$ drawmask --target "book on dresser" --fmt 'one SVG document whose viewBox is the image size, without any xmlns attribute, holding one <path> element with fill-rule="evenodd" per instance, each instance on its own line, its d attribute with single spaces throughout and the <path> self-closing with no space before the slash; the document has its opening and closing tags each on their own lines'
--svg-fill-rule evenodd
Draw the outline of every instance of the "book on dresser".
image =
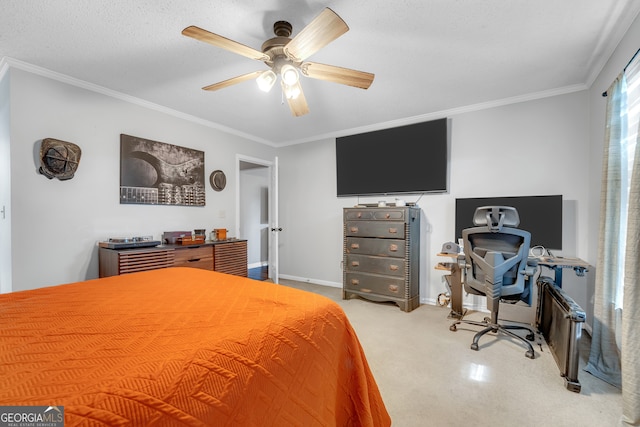
<svg viewBox="0 0 640 427">
<path fill-rule="evenodd" d="M 420 306 L 419 284 L 420 238 L 420 209 L 416 207 L 356 207 L 343 209 L 343 299 L 357 296 L 374 301 L 387 301 L 394 302 L 406 313 Z"/>
</svg>

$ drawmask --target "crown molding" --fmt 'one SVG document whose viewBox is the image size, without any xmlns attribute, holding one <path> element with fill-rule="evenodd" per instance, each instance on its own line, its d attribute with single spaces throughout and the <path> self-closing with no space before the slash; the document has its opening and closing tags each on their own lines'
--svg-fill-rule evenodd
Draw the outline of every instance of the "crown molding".
<svg viewBox="0 0 640 427">
<path fill-rule="evenodd" d="M 0 58 L 0 80 L 2 80 L 8 72 L 9 68 L 9 65 L 7 60 L 6 57 L 2 57 L 4 58 Z"/>
<path fill-rule="evenodd" d="M 136 105 L 170 115 L 181 119 L 208 127 L 249 140 L 267 145 L 275 148 L 278 146 L 271 141 L 227 127 L 217 123 L 199 118 L 179 111 L 110 89 L 82 80 L 19 60 L 8 57 L 3 57 L 0 61 L 0 80 L 10 68 L 14 68 L 94 92 L 114 98 Z"/>
<path fill-rule="evenodd" d="M 585 84 L 577 84 L 549 90 L 496 100 L 445 110 L 425 114 L 396 120 L 378 123 L 367 126 L 343 130 L 316 136 L 309 138 L 289 141 L 279 144 L 278 147 L 282 147 L 333 138 L 363 133 L 412 124 L 457 115 L 484 110 L 525 102 L 567 94 L 581 91 L 589 89 L 589 86 Z"/>
<path fill-rule="evenodd" d="M 640 14 L 640 3 L 633 0 L 628 0 L 625 2 L 619 2 L 610 16 L 601 32 L 595 49 L 593 49 L 592 56 L 586 67 L 589 72 L 586 81 L 586 85 L 590 88 L 602 72 L 636 19 Z"/>
<path fill-rule="evenodd" d="M 436 119 L 509 105 L 576 92 L 589 89 L 589 84 L 580 84 L 486 102 L 389 121 L 361 127 L 342 130 L 314 136 L 307 138 L 276 143 L 222 125 L 187 114 L 119 92 L 15 59 L 4 56 L 0 61 L 0 79 L 7 73 L 10 68 L 15 68 L 108 96 L 146 108 L 158 111 L 191 122 L 219 130 L 223 132 L 272 147 L 277 148 L 317 141 L 412 124 Z"/>
</svg>

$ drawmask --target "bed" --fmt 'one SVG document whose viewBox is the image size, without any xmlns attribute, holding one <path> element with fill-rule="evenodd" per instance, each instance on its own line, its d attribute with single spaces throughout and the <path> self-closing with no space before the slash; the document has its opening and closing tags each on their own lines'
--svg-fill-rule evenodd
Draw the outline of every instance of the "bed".
<svg viewBox="0 0 640 427">
<path fill-rule="evenodd" d="M 167 268 L 0 295 L 0 405 L 38 405 L 63 407 L 66 426 L 389 426 L 391 422 L 357 337 L 341 307 L 326 297 L 280 285 L 219 273 L 191 268 Z"/>
</svg>

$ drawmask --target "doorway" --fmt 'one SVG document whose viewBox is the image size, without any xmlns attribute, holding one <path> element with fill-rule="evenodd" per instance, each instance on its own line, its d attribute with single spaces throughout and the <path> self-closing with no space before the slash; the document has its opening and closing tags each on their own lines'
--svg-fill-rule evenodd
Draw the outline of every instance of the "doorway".
<svg viewBox="0 0 640 427">
<path fill-rule="evenodd" d="M 270 261 L 270 205 L 272 197 L 271 185 L 272 163 L 247 157 L 238 156 L 237 168 L 238 180 L 238 195 L 237 199 L 238 207 L 238 228 L 237 235 L 241 238 L 247 240 L 247 254 L 249 277 L 259 280 L 266 280 L 270 275 L 269 267 Z"/>
</svg>

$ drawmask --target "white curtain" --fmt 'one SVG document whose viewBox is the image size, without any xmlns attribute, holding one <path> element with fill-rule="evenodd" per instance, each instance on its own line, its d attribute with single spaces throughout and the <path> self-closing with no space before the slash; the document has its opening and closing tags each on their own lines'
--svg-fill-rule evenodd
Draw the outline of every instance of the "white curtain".
<svg viewBox="0 0 640 427">
<path fill-rule="evenodd" d="M 623 404 L 623 413 L 621 425 L 640 426 L 640 364 L 638 360 L 640 356 L 640 290 L 638 286 L 640 279 L 640 138 L 637 139 L 635 155 L 629 198 L 629 215 L 627 235 L 627 244 L 622 324 L 622 354 L 621 361 Z"/>
<path fill-rule="evenodd" d="M 621 221 L 619 216 L 622 200 L 622 140 L 626 139 L 627 128 L 626 115 L 626 77 L 622 72 L 608 90 L 605 141 L 603 164 L 603 179 L 601 189 L 600 225 L 599 238 L 599 255 L 596 268 L 594 315 L 592 330 L 592 343 L 588 364 L 584 370 L 609 383 L 621 388 L 621 360 L 620 349 L 616 341 L 616 330 L 621 331 L 620 312 L 616 310 L 618 284 L 622 283 L 623 276 L 619 266 L 623 265 L 623 254 L 620 242 Z"/>
<path fill-rule="evenodd" d="M 599 255 L 597 264 L 592 343 L 589 361 L 585 370 L 610 383 L 622 388 L 623 411 L 619 424 L 623 426 L 640 426 L 640 364 L 638 360 L 640 353 L 640 126 L 640 59 L 635 58 L 624 70 L 607 91 L 608 95 L 600 214 Z"/>
<path fill-rule="evenodd" d="M 620 424 L 624 426 L 640 426 L 640 364 L 638 360 L 640 356 L 640 291 L 639 287 L 640 279 L 640 60 L 636 59 L 630 63 L 625 72 L 628 76 L 628 104 L 630 133 L 635 132 L 635 150 L 629 190 L 629 201 L 626 248 L 624 291 L 622 325 L 622 346 L 621 362 L 622 380 L 623 412 Z"/>
</svg>

